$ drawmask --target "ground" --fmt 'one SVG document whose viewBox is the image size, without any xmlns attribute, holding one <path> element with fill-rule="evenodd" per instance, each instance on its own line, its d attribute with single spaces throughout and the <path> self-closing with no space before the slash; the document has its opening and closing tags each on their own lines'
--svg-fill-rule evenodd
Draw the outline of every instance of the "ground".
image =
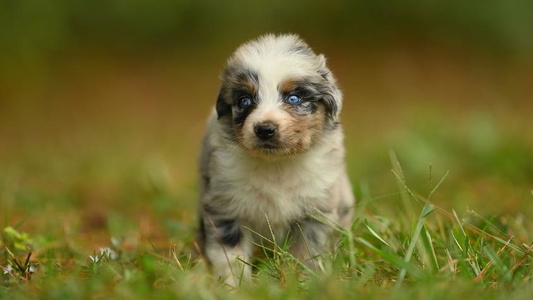
<svg viewBox="0 0 533 300">
<path fill-rule="evenodd" d="M 358 199 L 353 229 L 340 232 L 341 239 L 327 259 L 332 261 L 332 270 L 326 274 L 306 270 L 280 247 L 272 258 L 258 261 L 254 281 L 234 290 L 223 286 L 206 271 L 206 265 L 196 254 L 194 245 L 196 194 L 196 158 L 205 121 L 217 94 L 218 78 L 225 56 L 203 57 L 199 54 L 143 59 L 82 53 L 64 58 L 61 64 L 37 70 L 33 76 L 16 80 L 3 90 L 4 96 L 0 112 L 0 230 L 0 299 L 117 298 L 173 297 L 191 299 L 221 298 L 338 299 L 361 297 L 372 299 L 435 298 L 528 298 L 532 292 L 532 258 L 533 128 L 530 124 L 532 69 L 525 63 L 441 52 L 437 49 L 419 50 L 400 48 L 382 52 L 343 50 L 324 49 L 346 97 L 342 118 L 346 133 L 348 170 Z"/>
</svg>

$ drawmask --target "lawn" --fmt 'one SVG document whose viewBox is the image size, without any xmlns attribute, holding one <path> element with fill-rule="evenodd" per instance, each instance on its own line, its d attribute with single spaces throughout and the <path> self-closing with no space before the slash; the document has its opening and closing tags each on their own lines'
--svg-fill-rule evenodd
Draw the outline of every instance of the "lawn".
<svg viewBox="0 0 533 300">
<path fill-rule="evenodd" d="M 231 290 L 209 275 L 204 261 L 195 252 L 196 157 L 206 117 L 217 93 L 217 79 L 226 52 L 214 57 L 168 57 L 131 62 L 129 58 L 112 58 L 92 54 L 81 59 L 74 55 L 40 77 L 18 82 L 9 89 L 0 114 L 0 299 L 131 299 L 158 298 L 209 299 L 353 299 L 446 299 L 469 298 L 498 299 L 529 299 L 533 293 L 533 180 L 533 131 L 529 114 L 533 107 L 529 102 L 531 70 L 520 65 L 501 65 L 480 61 L 464 63 L 464 56 L 450 57 L 436 51 L 415 61 L 405 48 L 380 54 L 325 51 L 347 99 L 342 116 L 346 132 L 347 162 L 357 199 L 355 222 L 350 230 L 338 230 L 340 240 L 325 258 L 332 266 L 325 274 L 304 269 L 281 247 L 271 257 L 258 259 L 253 281 Z"/>
</svg>

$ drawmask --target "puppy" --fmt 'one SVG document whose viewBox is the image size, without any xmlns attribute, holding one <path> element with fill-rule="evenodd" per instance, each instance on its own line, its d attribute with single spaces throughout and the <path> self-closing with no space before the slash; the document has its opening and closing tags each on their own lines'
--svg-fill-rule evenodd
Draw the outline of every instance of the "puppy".
<svg viewBox="0 0 533 300">
<path fill-rule="evenodd" d="M 199 243 L 202 253 L 208 260 L 216 276 L 220 276 L 228 284 L 234 286 L 250 277 L 251 269 L 248 263 L 255 245 L 284 245 L 288 241 L 288 251 L 313 269 L 320 265 L 319 256 L 325 249 L 332 227 L 331 223 L 347 227 L 351 225 L 354 199 L 345 168 L 343 133 L 338 119 L 343 99 L 323 55 L 317 55 L 296 35 L 266 35 L 241 46 L 229 59 L 221 78 L 222 82 L 215 108 L 209 120 L 202 147 L 200 162 Z"/>
</svg>

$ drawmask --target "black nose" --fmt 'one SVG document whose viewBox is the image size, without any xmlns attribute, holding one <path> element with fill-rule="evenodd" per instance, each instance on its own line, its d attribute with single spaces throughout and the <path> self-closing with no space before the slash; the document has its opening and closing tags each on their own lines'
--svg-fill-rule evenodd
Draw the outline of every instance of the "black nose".
<svg viewBox="0 0 533 300">
<path fill-rule="evenodd" d="M 276 129 L 275 125 L 269 124 L 257 124 L 259 125 L 255 125 L 255 129 L 254 130 L 257 137 L 263 140 L 267 140 L 271 138 L 275 135 Z"/>
</svg>

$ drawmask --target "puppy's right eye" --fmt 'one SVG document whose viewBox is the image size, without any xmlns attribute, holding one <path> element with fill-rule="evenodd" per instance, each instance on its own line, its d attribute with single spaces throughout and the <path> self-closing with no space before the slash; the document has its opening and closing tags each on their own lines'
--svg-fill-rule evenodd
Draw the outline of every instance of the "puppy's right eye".
<svg viewBox="0 0 533 300">
<path fill-rule="evenodd" d="M 250 97 L 246 96 L 242 97 L 238 100 L 238 106 L 242 108 L 244 108 L 248 107 L 252 105 L 252 101 Z"/>
</svg>

